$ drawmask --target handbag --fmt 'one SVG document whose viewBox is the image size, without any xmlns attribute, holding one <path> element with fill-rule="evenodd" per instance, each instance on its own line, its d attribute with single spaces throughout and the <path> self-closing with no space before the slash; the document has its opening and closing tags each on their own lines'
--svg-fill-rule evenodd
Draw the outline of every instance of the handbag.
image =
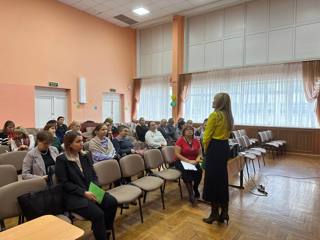
<svg viewBox="0 0 320 240">
<path fill-rule="evenodd" d="M 62 185 L 53 185 L 55 186 L 50 186 L 46 189 L 41 191 L 24 194 L 18 197 L 18 202 L 22 211 L 23 215 L 27 220 L 31 220 L 41 216 L 50 214 L 51 215 L 56 215 L 64 213 L 63 202 L 63 192 Z"/>
</svg>

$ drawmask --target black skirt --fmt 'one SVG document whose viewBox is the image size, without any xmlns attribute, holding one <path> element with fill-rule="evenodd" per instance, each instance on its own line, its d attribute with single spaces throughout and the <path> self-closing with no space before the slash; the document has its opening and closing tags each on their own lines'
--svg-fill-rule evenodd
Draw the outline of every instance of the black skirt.
<svg viewBox="0 0 320 240">
<path fill-rule="evenodd" d="M 229 147 L 228 140 L 220 140 L 212 139 L 208 147 L 205 164 L 205 173 L 203 194 L 203 198 L 205 201 L 212 202 L 217 204 L 221 204 L 229 202 L 228 178 L 227 163 L 229 156 Z"/>
<path fill-rule="evenodd" d="M 196 165 L 197 171 L 189 170 L 185 170 L 182 164 L 178 159 L 175 163 L 175 168 L 181 171 L 182 175 L 182 178 L 184 182 L 193 182 L 200 183 L 202 176 L 202 170 L 199 164 Z"/>
</svg>

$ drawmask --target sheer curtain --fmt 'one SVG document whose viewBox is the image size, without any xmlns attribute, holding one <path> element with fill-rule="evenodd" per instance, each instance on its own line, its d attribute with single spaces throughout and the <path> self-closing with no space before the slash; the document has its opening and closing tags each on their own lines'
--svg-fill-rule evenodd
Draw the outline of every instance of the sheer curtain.
<svg viewBox="0 0 320 240">
<path fill-rule="evenodd" d="M 171 76 L 161 76 L 163 77 L 150 78 L 141 80 L 140 95 L 140 100 L 138 105 L 137 118 L 143 117 L 147 120 L 160 120 L 164 118 L 169 118 L 172 114 L 172 110 L 170 104 L 170 98 L 171 90 L 169 81 Z"/>
<path fill-rule="evenodd" d="M 291 63 L 289 64 L 284 64 L 243 68 L 239 69 L 223 70 L 194 74 L 192 76 L 190 92 L 185 105 L 185 118 L 200 122 L 210 114 L 213 97 L 217 92 L 226 92 L 230 94 L 232 102 L 232 108 L 236 125 L 244 125 L 276 126 L 293 127 L 302 127 L 313 128 L 317 127 L 316 116 L 314 112 L 314 105 L 306 101 L 304 94 L 303 82 L 302 63 Z"/>
</svg>

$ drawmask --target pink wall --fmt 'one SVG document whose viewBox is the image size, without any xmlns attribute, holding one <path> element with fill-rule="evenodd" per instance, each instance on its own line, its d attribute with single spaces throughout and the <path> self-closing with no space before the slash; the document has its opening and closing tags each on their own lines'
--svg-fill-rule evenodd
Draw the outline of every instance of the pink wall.
<svg viewBox="0 0 320 240">
<path fill-rule="evenodd" d="M 53 0 L 0 0 L 0 84 L 1 94 L 7 90 L 11 92 L 8 96 L 25 98 L 28 103 L 23 101 L 23 110 L 16 107 L 18 102 L 11 101 L 3 102 L 1 99 L 0 106 L 1 111 L 0 126 L 4 120 L 9 118 L 26 127 L 34 127 L 34 92 L 35 86 L 47 86 L 50 81 L 59 82 L 59 88 L 70 89 L 71 103 L 70 115 L 72 119 L 82 121 L 89 119 L 101 122 L 102 114 L 102 92 L 108 92 L 110 88 L 116 88 L 118 93 L 124 94 L 124 114 L 126 122 L 130 119 L 131 107 L 131 92 L 132 80 L 135 75 L 136 53 L 136 45 L 135 30 L 127 28 L 122 28 L 94 17 Z M 83 75 L 87 80 L 87 104 L 77 107 L 78 94 L 77 89 L 77 78 Z M 17 116 L 23 112 L 23 117 Z"/>
</svg>

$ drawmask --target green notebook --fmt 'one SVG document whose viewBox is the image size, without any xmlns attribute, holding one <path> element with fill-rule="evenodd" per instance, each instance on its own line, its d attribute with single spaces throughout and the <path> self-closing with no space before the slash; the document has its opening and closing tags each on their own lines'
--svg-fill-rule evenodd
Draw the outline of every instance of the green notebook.
<svg viewBox="0 0 320 240">
<path fill-rule="evenodd" d="M 90 182 L 89 188 L 89 192 L 90 192 L 94 194 L 98 203 L 101 204 L 102 201 L 105 194 L 105 191 L 101 188 L 92 182 Z"/>
</svg>

